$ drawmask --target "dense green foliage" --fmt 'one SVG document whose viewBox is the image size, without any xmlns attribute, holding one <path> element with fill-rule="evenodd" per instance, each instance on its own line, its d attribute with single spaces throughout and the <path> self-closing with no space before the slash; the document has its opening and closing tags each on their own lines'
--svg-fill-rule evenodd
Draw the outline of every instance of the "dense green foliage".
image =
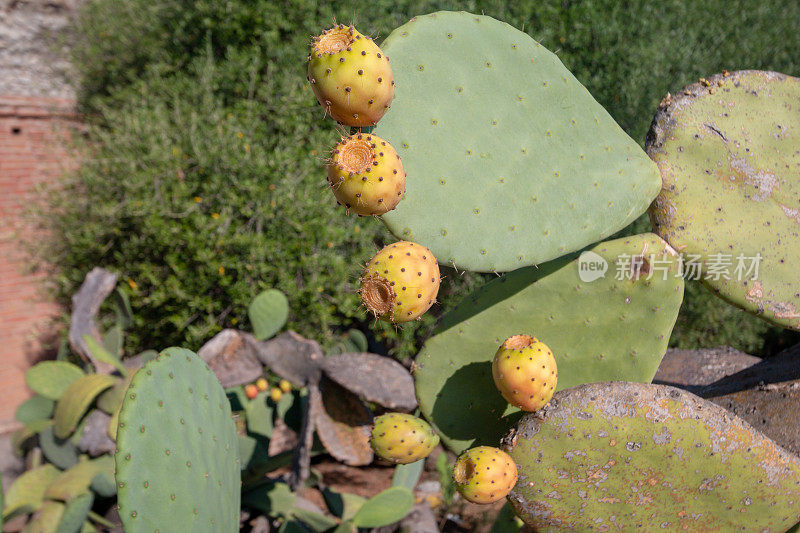
<svg viewBox="0 0 800 533">
<path fill-rule="evenodd" d="M 69 297 L 90 267 L 100 264 L 119 272 L 129 284 L 136 322 L 131 341 L 138 346 L 182 344 L 195 349 L 216 330 L 245 322 L 247 305 L 262 289 L 273 286 L 287 293 L 291 306 L 289 327 L 325 342 L 334 328 L 365 320 L 354 292 L 360 267 L 389 235 L 378 221 L 346 216 L 325 189 L 323 159 L 338 137 L 336 126 L 324 117 L 305 81 L 304 62 L 310 37 L 335 20 L 356 23 L 361 31 L 382 38 L 411 16 L 441 9 L 462 9 L 494 16 L 524 30 L 554 51 L 635 140 L 642 142 L 659 99 L 699 77 L 726 69 L 758 68 L 800 73 L 795 23 L 800 19 L 800 4 L 775 0 L 652 1 L 584 0 L 467 1 L 383 0 L 320 5 L 310 0 L 271 2 L 264 0 L 90 0 L 76 28 L 75 64 L 81 77 L 82 103 L 90 118 L 86 161 L 54 206 L 53 239 L 45 252 L 62 269 L 58 286 L 62 297 Z M 691 290 L 673 342 L 698 346 L 727 344 L 759 352 L 768 326 L 699 290 Z M 416 326 L 397 331 L 380 325 L 380 335 L 398 357 L 415 354 L 414 340 L 430 328 L 431 316 Z M 452 306 L 467 286 L 480 282 L 481 276 L 447 274 L 440 300 Z"/>
</svg>

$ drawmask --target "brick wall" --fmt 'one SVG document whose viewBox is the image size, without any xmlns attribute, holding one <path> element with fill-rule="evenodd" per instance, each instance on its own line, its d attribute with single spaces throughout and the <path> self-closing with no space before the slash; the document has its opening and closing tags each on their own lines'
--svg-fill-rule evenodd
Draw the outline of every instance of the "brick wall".
<svg viewBox="0 0 800 533">
<path fill-rule="evenodd" d="M 50 321 L 58 311 L 57 305 L 47 299 L 43 273 L 31 273 L 31 261 L 26 255 L 21 240 L 37 237 L 26 214 L 27 209 L 34 208 L 40 199 L 37 195 L 37 184 L 58 179 L 69 164 L 69 160 L 64 141 L 69 127 L 74 119 L 72 101 L 66 99 L 0 96 L 0 433 L 15 428 L 14 413 L 18 405 L 29 396 L 24 380 L 24 373 L 31 363 L 45 356 L 45 349 L 55 332 Z"/>
</svg>

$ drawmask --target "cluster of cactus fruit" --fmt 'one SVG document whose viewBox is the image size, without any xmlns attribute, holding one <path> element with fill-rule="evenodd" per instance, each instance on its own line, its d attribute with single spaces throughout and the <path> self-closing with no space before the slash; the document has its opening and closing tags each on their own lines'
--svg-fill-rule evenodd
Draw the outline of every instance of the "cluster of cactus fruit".
<svg viewBox="0 0 800 533">
<path fill-rule="evenodd" d="M 761 257 L 763 278 L 702 280 L 721 297 L 783 327 L 800 329 L 800 295 L 793 266 L 800 257 L 798 179 L 780 174 L 799 160 L 792 111 L 800 94 L 800 80 L 775 73 L 722 73 L 662 101 L 647 140 L 648 157 L 554 56 L 524 33 L 489 17 L 442 11 L 410 20 L 379 45 L 350 26 L 337 25 L 313 39 L 307 78 L 326 114 L 355 130 L 332 149 L 326 176 L 337 202 L 358 216 L 379 216 L 398 240 L 379 251 L 361 272 L 359 294 L 368 313 L 397 325 L 420 318 L 438 300 L 440 262 L 475 271 L 502 273 L 445 314 L 415 360 L 414 385 L 422 418 L 407 413 L 416 408 L 409 374 L 395 362 L 368 353 L 363 333 L 348 335 L 330 358 L 296 338 L 291 360 L 282 360 L 259 343 L 274 336 L 287 321 L 288 303 L 276 289 L 260 294 L 249 307 L 255 349 L 294 382 L 265 378 L 257 362 L 246 379 L 236 375 L 226 391 L 200 356 L 175 348 L 141 357 L 136 374 L 90 337 L 85 342 L 116 374 L 88 374 L 64 362 L 43 363 L 30 370 L 28 383 L 38 395 L 20 408 L 20 443 L 35 436 L 49 463 L 30 470 L 7 494 L 3 517 L 36 512 L 33 527 L 75 531 L 104 521 L 91 513 L 93 497 L 119 494 L 119 513 L 126 531 L 181 530 L 235 530 L 241 503 L 317 531 L 351 531 L 395 522 L 411 509 L 422 460 L 441 443 L 459 455 L 451 479 L 464 499 L 484 505 L 507 497 L 515 513 L 533 528 L 579 530 L 682 528 L 786 530 L 800 521 L 800 460 L 724 410 L 678 389 L 650 384 L 664 352 L 684 294 L 683 263 L 678 251 L 696 251 L 703 265 L 728 249 Z M 368 464 L 374 454 L 396 465 L 396 485 L 369 500 L 339 496 L 331 517 L 310 511 L 288 484 L 264 479 L 265 473 L 288 464 L 308 469 L 315 431 L 333 456 L 350 464 Z M 300 404 L 305 411 L 293 424 L 302 440 L 294 451 L 261 458 L 278 420 Z M 116 457 L 79 458 L 77 436 L 97 417 Z M 649 208 L 655 232 L 600 243 Z M 379 387 L 343 386 L 356 373 L 381 382 Z M 400 401 L 386 391 L 406 379 L 409 391 Z M 374 418 L 362 399 L 395 410 Z M 247 419 L 238 434 L 234 411 Z"/>
<path fill-rule="evenodd" d="M 595 506 L 592 514 L 574 513 L 588 501 L 559 505 L 562 495 L 539 484 L 542 455 L 573 457 L 564 443 L 539 442 L 529 428 L 535 423 L 549 430 L 570 423 L 549 400 L 564 397 L 584 383 L 621 381 L 617 403 L 627 414 L 641 386 L 646 391 L 664 354 L 684 291 L 684 259 L 678 252 L 696 250 L 705 267 L 720 252 L 743 252 L 766 259 L 764 281 L 751 278 L 735 281 L 724 275 L 702 280 L 720 296 L 778 325 L 800 330 L 797 282 L 784 268 L 798 253 L 797 182 L 788 176 L 777 177 L 780 158 L 798 154 L 784 103 L 800 94 L 796 79 L 773 73 L 725 73 L 685 89 L 681 98 L 666 97 L 654 121 L 646 155 L 556 58 L 527 35 L 492 18 L 464 13 L 440 12 L 418 17 L 392 32 L 380 48 L 361 49 L 356 29 L 339 26 L 315 38 L 308 76 L 319 102 L 334 119 L 357 130 L 333 149 L 327 176 L 338 202 L 359 215 L 377 215 L 400 241 L 386 247 L 366 264 L 359 293 L 368 312 L 396 324 L 417 318 L 436 301 L 439 262 L 473 271 L 507 273 L 478 290 L 442 318 L 415 361 L 415 386 L 423 419 L 395 412 L 376 418 L 370 442 L 377 455 L 400 465 L 426 456 L 438 441 L 461 455 L 453 472 L 457 488 L 467 500 L 484 503 L 509 495 L 516 512 L 533 527 L 577 529 L 643 527 L 642 517 L 618 508 L 611 514 Z M 724 528 L 742 523 L 735 517 L 721 515 L 710 500 L 696 497 L 676 511 L 678 517 L 703 516 Z M 655 232 L 592 245 L 623 228 L 649 208 Z M 798 481 L 793 460 L 775 459 L 781 479 Z M 706 194 L 735 201 L 702 218 L 696 214 L 710 209 Z M 800 514 L 781 511 L 765 527 L 795 524 Z M 749 115 L 765 112 L 769 119 L 750 133 L 745 130 Z M 364 103 L 387 102 L 382 112 L 365 121 Z M 757 144 L 769 155 L 765 162 L 745 161 Z M 760 238 L 738 238 L 733 228 L 750 227 Z M 771 503 L 782 508 L 795 497 L 789 490 Z M 645 473 L 651 465 L 628 456 L 625 461 Z M 393 79 L 390 98 L 375 78 Z M 730 138 L 748 154 L 730 155 Z M 669 485 L 680 486 L 682 464 Z M 703 145 L 726 145 L 713 155 Z M 491 447 L 503 437 L 504 452 Z M 627 442 L 627 451 L 638 450 L 639 443 Z M 746 438 L 761 439 L 751 427 Z M 610 476 L 601 469 L 590 478 Z M 586 261 L 597 274 L 583 271 Z M 711 427 L 710 417 L 695 416 Z M 504 340 L 492 359 L 490 350 Z M 607 504 L 621 500 L 599 496 Z M 559 383 L 556 359 L 564 376 Z M 521 418 L 520 411 L 539 413 Z"/>
</svg>

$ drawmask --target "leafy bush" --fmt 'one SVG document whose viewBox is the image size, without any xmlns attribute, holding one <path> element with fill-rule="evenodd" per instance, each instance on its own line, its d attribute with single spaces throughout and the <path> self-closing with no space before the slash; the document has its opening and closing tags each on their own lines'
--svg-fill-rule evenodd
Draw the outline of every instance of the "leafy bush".
<svg viewBox="0 0 800 533">
<path fill-rule="evenodd" d="M 361 30 L 381 39 L 411 16 L 440 9 L 463 9 L 494 16 L 521 28 L 554 51 L 632 136 L 642 142 L 659 99 L 700 76 L 726 69 L 757 68 L 797 73 L 799 63 L 793 25 L 800 15 L 800 4 L 745 0 L 682 1 L 550 0 L 453 2 L 418 0 L 356 2 L 343 8 L 307 0 L 275 3 L 264 0 L 160 0 L 90 0 L 76 28 L 75 62 L 80 78 L 83 108 L 90 114 L 89 156 L 55 204 L 47 255 L 61 270 L 59 292 L 66 299 L 89 268 L 99 264 L 121 272 L 131 286 L 136 320 L 133 341 L 137 346 L 181 344 L 195 348 L 218 329 L 245 321 L 247 302 L 269 285 L 285 291 L 292 303 L 289 326 L 323 342 L 332 338 L 330 329 L 363 321 L 354 290 L 361 264 L 390 236 L 377 221 L 345 216 L 325 189 L 323 157 L 337 137 L 336 126 L 324 118 L 305 82 L 304 61 L 309 38 L 334 20 L 356 23 Z M 706 292 L 690 288 L 673 343 L 703 346 L 722 344 L 758 350 L 766 331 L 773 338 L 778 331 L 736 310 Z M 410 356 L 434 319 L 430 316 L 417 325 L 396 330 L 381 323 L 377 334 L 398 357 Z M 440 299 L 450 304 L 484 276 L 449 272 Z M 734 322 L 741 327 L 711 327 Z M 634 227 L 641 230 L 648 226 L 641 220 Z"/>
</svg>

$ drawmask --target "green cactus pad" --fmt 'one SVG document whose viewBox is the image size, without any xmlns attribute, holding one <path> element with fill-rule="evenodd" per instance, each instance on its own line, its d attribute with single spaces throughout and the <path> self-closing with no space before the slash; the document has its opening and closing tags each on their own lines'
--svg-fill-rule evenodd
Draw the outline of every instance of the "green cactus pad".
<svg viewBox="0 0 800 533">
<path fill-rule="evenodd" d="M 59 439 L 54 434 L 52 426 L 48 426 L 39 433 L 39 445 L 46 459 L 61 469 L 67 469 L 72 467 L 78 462 L 79 454 L 76 446 L 70 439 Z"/>
<path fill-rule="evenodd" d="M 93 460 L 85 460 L 81 461 L 71 468 L 61 473 L 48 487 L 45 493 L 45 497 L 64 501 L 68 501 L 81 495 L 88 493 L 94 479 L 99 475 L 113 476 L 114 464 L 114 459 L 110 456 L 106 455 Z"/>
<path fill-rule="evenodd" d="M 457 453 L 476 445 L 496 446 L 501 437 L 519 418 L 518 410 L 509 406 L 496 388 L 492 376 L 492 358 L 505 338 L 519 334 L 533 335 L 552 348 L 558 370 L 558 389 L 604 380 L 651 381 L 663 355 L 682 300 L 684 283 L 680 274 L 680 260 L 666 243 L 654 234 L 645 234 L 601 243 L 584 252 L 580 261 L 578 254 L 535 267 L 520 269 L 493 280 L 465 299 L 442 319 L 434 335 L 425 344 L 417 359 L 415 377 L 417 395 L 422 413 L 434 426 L 445 444 Z M 578 264 L 601 264 L 605 261 L 609 267 L 603 276 L 593 281 L 581 281 Z M 642 253 L 649 260 L 635 279 L 630 267 Z M 616 279 L 622 273 L 626 279 Z"/>
<path fill-rule="evenodd" d="M 352 521 L 357 528 L 365 528 L 382 527 L 399 521 L 410 512 L 414 504 L 414 495 L 407 487 L 395 486 L 387 489 L 366 501 L 354 515 Z"/>
<path fill-rule="evenodd" d="M 57 533 L 57 529 L 62 518 L 66 505 L 60 502 L 50 501 L 45 501 L 41 507 L 32 518 L 23 531 L 25 533 Z"/>
<path fill-rule="evenodd" d="M 779 326 L 800 330 L 800 292 L 797 272 L 800 256 L 800 134 L 797 127 L 800 79 L 771 72 L 744 71 L 717 75 L 687 87 L 678 94 L 663 99 L 648 135 L 647 151 L 659 166 L 664 186 L 649 212 L 655 231 L 696 264 L 700 280 L 723 299 Z M 757 276 L 751 268 L 760 253 Z"/>
<path fill-rule="evenodd" d="M 76 533 L 80 531 L 88 516 L 94 501 L 94 495 L 90 493 L 86 493 L 67 502 L 60 519 L 55 533 Z"/>
<path fill-rule="evenodd" d="M 67 362 L 59 361 L 44 361 L 33 366 L 26 372 L 25 379 L 28 386 L 36 393 L 46 398 L 57 401 L 72 383 L 84 375 L 84 372 L 77 366 Z"/>
<path fill-rule="evenodd" d="M 504 440 L 507 448 L 519 467 L 519 481 L 508 498 L 519 516 L 538 531 L 603 531 L 609 529 L 624 531 L 785 531 L 800 520 L 800 460 L 724 409 L 689 393 L 667 386 L 619 382 L 591 384 L 559 392 L 548 407 L 522 419 L 516 431 Z"/>
<path fill-rule="evenodd" d="M 262 292 L 253 300 L 248 309 L 248 313 L 251 324 L 253 326 L 254 336 L 259 340 L 265 340 L 274 336 L 285 324 L 287 320 L 289 311 L 288 301 L 285 295 L 280 291 L 276 289 L 269 289 Z"/>
<path fill-rule="evenodd" d="M 18 514 L 34 512 L 41 507 L 45 492 L 50 484 L 59 476 L 60 471 L 51 464 L 47 464 L 27 471 L 14 481 L 5 496 L 5 506 L 2 513 L 4 521 Z"/>
<path fill-rule="evenodd" d="M 52 415 L 55 404 L 53 400 L 37 395 L 36 395 L 23 402 L 17 409 L 15 415 L 16 420 L 25 424 L 36 421 L 49 419 Z"/>
<path fill-rule="evenodd" d="M 117 378 L 104 374 L 91 374 L 82 376 L 70 384 L 56 405 L 54 413 L 54 433 L 56 437 L 64 439 L 70 436 L 75 430 L 89 406 L 100 393 L 117 383 Z"/>
<path fill-rule="evenodd" d="M 396 237 L 429 246 L 439 262 L 477 271 L 506 271 L 551 260 L 609 236 L 644 212 L 660 188 L 656 166 L 555 56 L 524 33 L 500 21 L 467 13 L 440 12 L 416 18 L 392 32 L 383 45 L 395 73 L 396 93 L 392 106 L 373 131 L 396 147 L 408 176 L 406 197 L 395 210 L 381 217 Z"/>
<path fill-rule="evenodd" d="M 228 399 L 217 378 L 200 358 L 188 350 L 170 347 L 136 373 L 126 394 L 119 416 L 116 460 L 119 512 L 126 532 L 238 531 L 241 487 L 237 437 Z"/>
</svg>

